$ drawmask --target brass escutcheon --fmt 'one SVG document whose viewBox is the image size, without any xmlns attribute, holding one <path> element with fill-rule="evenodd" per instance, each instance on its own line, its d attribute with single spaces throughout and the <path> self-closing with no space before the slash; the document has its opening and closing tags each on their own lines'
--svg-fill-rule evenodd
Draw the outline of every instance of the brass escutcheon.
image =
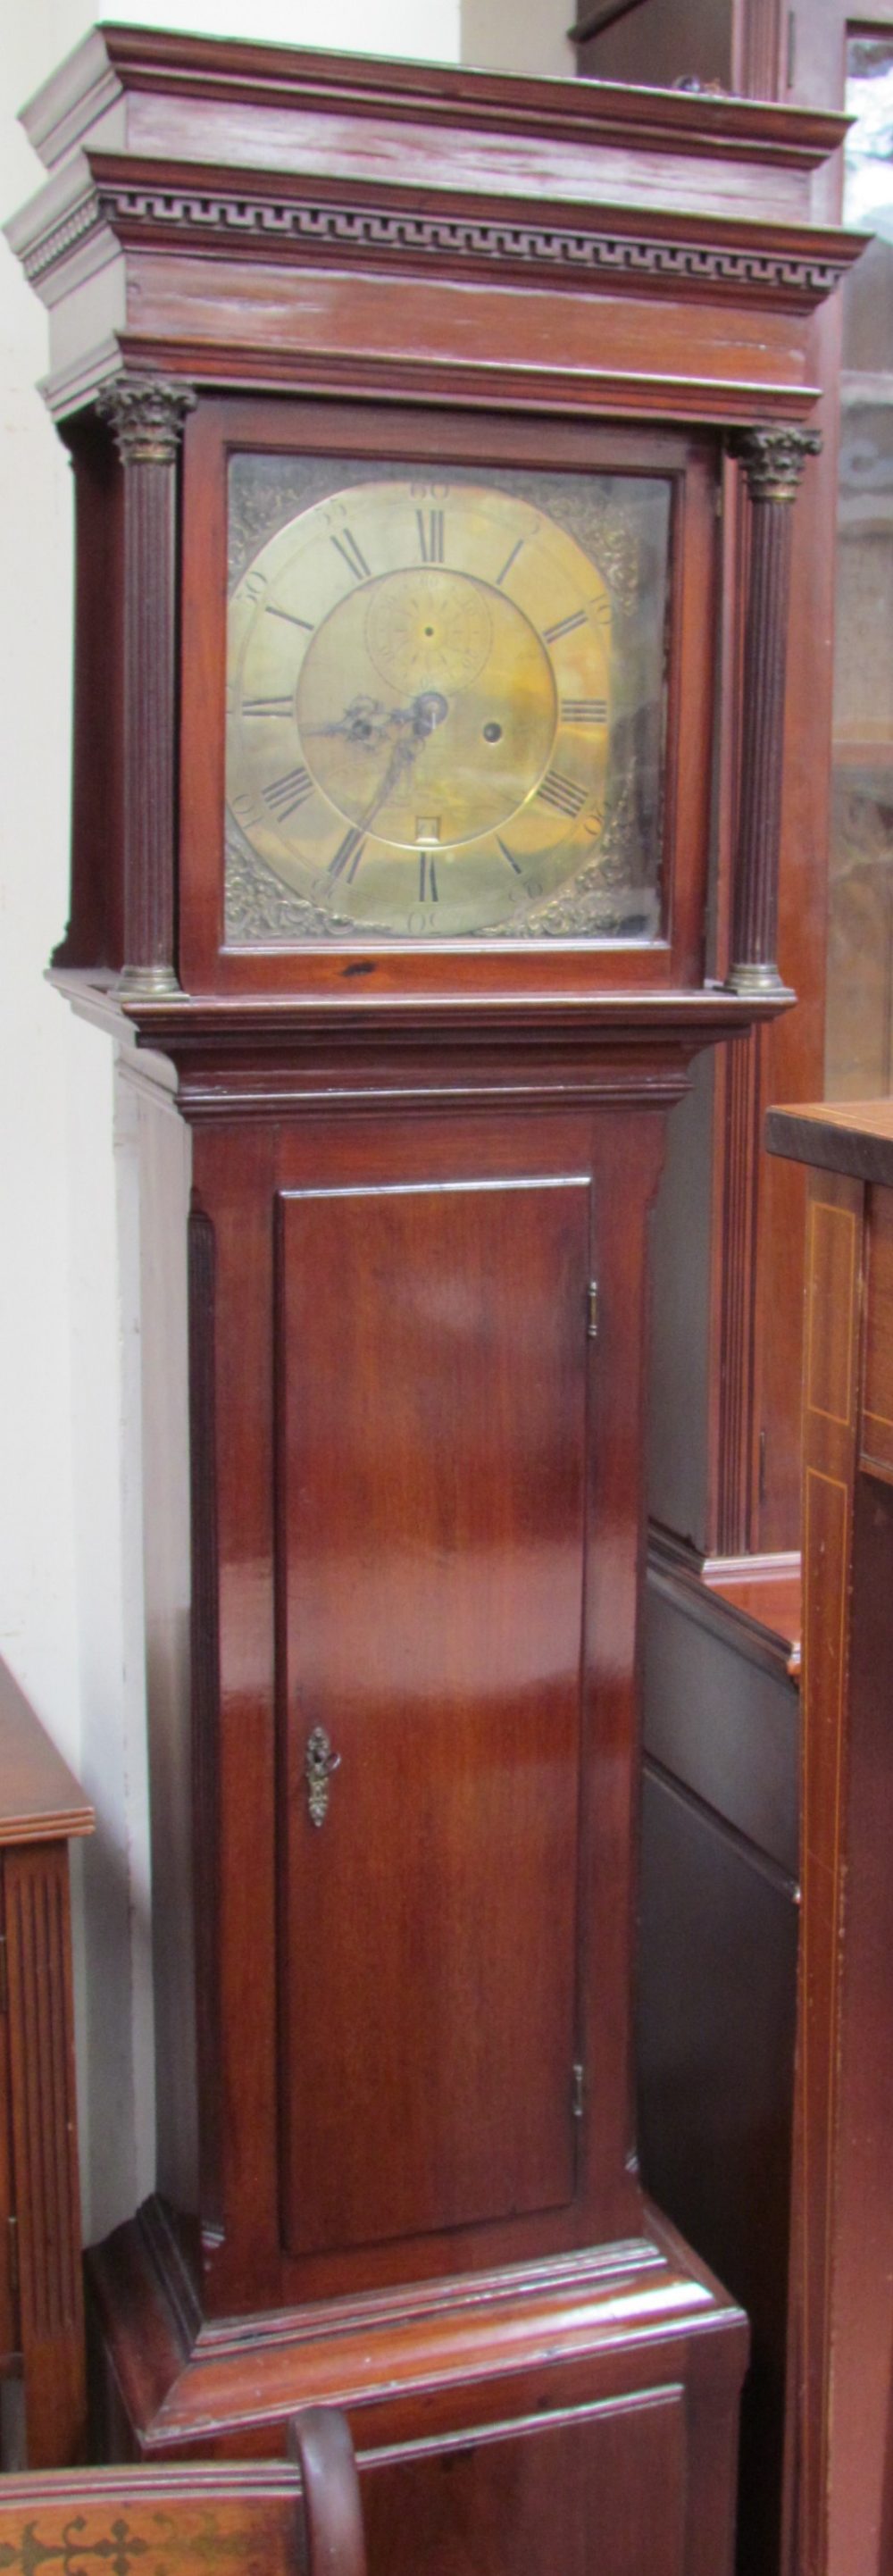
<svg viewBox="0 0 893 2576">
<path fill-rule="evenodd" d="M 311 1823 L 318 1828 L 322 1826 L 328 1809 L 331 1776 L 340 1766 L 341 1756 L 333 1751 L 330 1738 L 324 1727 L 316 1725 L 311 1732 L 306 1745 L 304 1770 L 308 1796 L 308 1812 Z"/>
</svg>

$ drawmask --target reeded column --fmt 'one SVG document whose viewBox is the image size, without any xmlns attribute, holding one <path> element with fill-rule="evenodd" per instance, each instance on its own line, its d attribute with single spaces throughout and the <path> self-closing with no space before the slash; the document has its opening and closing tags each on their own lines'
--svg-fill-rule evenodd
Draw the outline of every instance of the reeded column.
<svg viewBox="0 0 893 2576">
<path fill-rule="evenodd" d="M 176 738 L 176 460 L 185 415 L 196 399 L 189 386 L 156 378 L 124 375 L 98 393 L 96 409 L 111 422 L 124 471 L 124 646 L 123 707 L 124 834 L 123 871 L 124 962 L 117 989 L 123 993 L 148 996 L 178 991 L 175 967 L 175 795 L 174 750 Z"/>
<path fill-rule="evenodd" d="M 777 965 L 778 881 L 785 693 L 793 502 L 807 455 L 819 452 L 821 440 L 818 432 L 789 428 L 756 428 L 734 433 L 728 448 L 744 469 L 751 506 L 750 569 L 744 655 L 740 803 L 735 865 L 732 958 L 728 987 L 742 994 L 782 994 L 785 990 Z"/>
</svg>

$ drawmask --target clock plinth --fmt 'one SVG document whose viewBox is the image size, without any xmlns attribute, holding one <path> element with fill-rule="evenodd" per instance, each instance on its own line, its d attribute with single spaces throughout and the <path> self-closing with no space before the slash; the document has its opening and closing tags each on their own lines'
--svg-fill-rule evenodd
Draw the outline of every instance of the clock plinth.
<svg viewBox="0 0 893 2576">
<path fill-rule="evenodd" d="M 738 2403 L 748 2344 L 744 2318 L 663 2221 L 646 2209 L 641 2233 L 567 2259 L 431 2280 L 422 2287 L 272 2314 L 196 2324 L 192 2275 L 163 2207 L 151 2204 L 91 2258 L 90 2281 L 106 2428 L 112 2450 L 144 2458 L 274 2456 L 282 2449 L 287 2413 L 296 2401 L 336 2403 L 348 2412 L 358 2460 L 370 2563 L 409 2576 L 420 2560 L 439 2576 L 486 2548 L 488 2567 L 509 2569 L 520 2550 L 529 2563 L 584 2576 L 595 2545 L 616 2575 L 709 2576 L 731 2562 Z"/>
</svg>

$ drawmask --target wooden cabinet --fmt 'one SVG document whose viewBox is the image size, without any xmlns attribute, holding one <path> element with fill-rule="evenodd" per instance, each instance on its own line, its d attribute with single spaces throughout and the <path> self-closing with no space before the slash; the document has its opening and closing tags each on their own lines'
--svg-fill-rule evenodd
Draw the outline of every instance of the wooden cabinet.
<svg viewBox="0 0 893 2576">
<path fill-rule="evenodd" d="M 773 1111 L 768 1131 L 769 1148 L 809 1167 L 803 1386 L 804 1633 L 803 1903 L 795 2134 L 793 2332 L 794 2372 L 789 2431 L 796 2522 L 794 2563 L 814 2576 L 885 2566 L 893 2539 L 893 2448 L 891 2444 L 891 2223 L 888 2166 L 893 2094 L 893 1923 L 889 1860 L 893 1791 L 889 1714 L 893 1532 L 891 1506 L 893 1374 L 893 1114 L 887 1102 Z"/>
<path fill-rule="evenodd" d="M 0 1734 L 3 1754 L 0 1811 L 0 2375 L 22 2377 L 24 2401 L 24 2440 L 30 2467 L 62 2466 L 82 2456 L 86 2438 L 86 2398 L 68 1864 L 68 1841 L 92 1832 L 93 1812 L 5 1666 L 0 1666 Z"/>
<path fill-rule="evenodd" d="M 104 29 L 29 114 L 55 175 L 13 233 L 56 318 L 51 400 L 75 459 L 80 532 L 73 915 L 55 970 L 74 1002 L 172 1063 L 192 1142 L 193 1821 L 172 1812 L 164 1883 L 194 1885 L 193 1938 L 158 1948 L 159 2020 L 196 2036 L 176 2057 L 156 2197 L 90 2259 L 106 2442 L 131 2452 L 275 2450 L 297 2401 L 336 2399 L 351 2413 L 374 2567 L 584 2569 L 596 2548 L 606 2576 L 720 2576 L 730 2565 L 742 2313 L 643 2199 L 631 2108 L 649 1229 L 666 1125 L 703 1047 L 772 1024 L 791 1002 L 776 960 L 776 855 L 794 491 L 814 464 L 825 306 L 852 248 L 823 218 L 838 119 Z"/>
</svg>

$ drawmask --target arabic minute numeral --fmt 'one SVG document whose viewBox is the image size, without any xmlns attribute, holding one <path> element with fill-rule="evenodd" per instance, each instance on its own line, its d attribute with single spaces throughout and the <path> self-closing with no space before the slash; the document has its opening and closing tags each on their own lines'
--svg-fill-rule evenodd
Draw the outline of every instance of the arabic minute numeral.
<svg viewBox="0 0 893 2576">
<path fill-rule="evenodd" d="M 549 771 L 536 790 L 538 797 L 558 812 L 572 818 L 576 818 L 587 800 L 587 790 L 555 771 Z"/>
<path fill-rule="evenodd" d="M 587 622 L 586 611 L 580 610 L 554 623 L 551 627 L 542 630 L 543 641 L 552 644 L 580 628 Z"/>
<path fill-rule="evenodd" d="M 561 720 L 569 724 L 604 725 L 607 721 L 607 701 L 602 699 L 573 699 L 567 698 L 560 701 L 560 712 Z"/>
<path fill-rule="evenodd" d="M 352 577 L 357 580 L 370 578 L 370 568 L 355 537 L 349 529 L 345 528 L 340 535 L 332 535 L 330 541 L 341 557 Z"/>
<path fill-rule="evenodd" d="M 265 801 L 280 823 L 284 821 L 314 793 L 314 781 L 305 767 L 297 767 L 262 789 Z"/>
<path fill-rule="evenodd" d="M 583 828 L 589 836 L 595 838 L 600 834 L 604 826 L 605 818 L 604 809 L 594 805 L 583 820 Z"/>
<path fill-rule="evenodd" d="M 444 564 L 444 512 L 441 508 L 425 511 L 418 509 L 416 515 L 421 560 L 425 564 Z"/>
</svg>

